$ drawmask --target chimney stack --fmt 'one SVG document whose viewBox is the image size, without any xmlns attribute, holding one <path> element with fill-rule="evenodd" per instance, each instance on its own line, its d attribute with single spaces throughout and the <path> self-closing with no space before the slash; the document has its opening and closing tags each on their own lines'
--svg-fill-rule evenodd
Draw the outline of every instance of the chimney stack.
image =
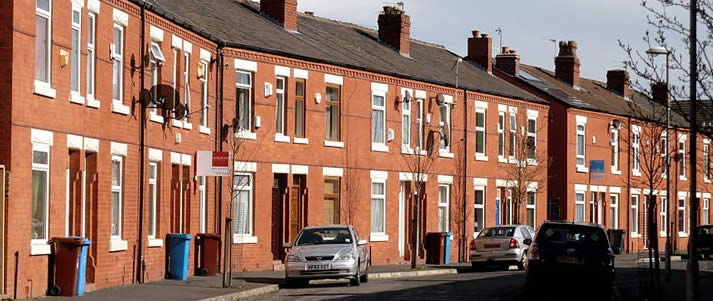
<svg viewBox="0 0 713 301">
<path fill-rule="evenodd" d="M 578 87 L 580 82 L 580 61 L 576 53 L 577 49 L 577 45 L 575 41 L 559 41 L 559 53 L 555 60 L 555 74 L 556 78 L 569 84 L 574 87 Z"/>
<path fill-rule="evenodd" d="M 607 73 L 607 88 L 615 92 L 620 95 L 626 99 L 630 99 L 630 77 L 627 71 L 619 69 L 617 70 L 609 70 Z"/>
<path fill-rule="evenodd" d="M 471 61 L 481 66 L 486 69 L 490 73 L 492 73 L 492 40 L 486 33 L 480 34 L 479 30 L 472 30 L 472 37 L 468 38 L 468 51 L 466 59 Z"/>
<path fill-rule="evenodd" d="M 393 48 L 403 55 L 408 56 L 410 53 L 410 18 L 401 8 L 390 6 L 384 6 L 384 11 L 378 16 L 378 30 L 379 40 Z"/>
<path fill-rule="evenodd" d="M 284 29 L 291 31 L 297 31 L 297 0 L 260 0 L 260 10 L 262 14 L 267 16 L 274 20 L 278 24 L 282 25 Z"/>
<path fill-rule="evenodd" d="M 666 83 L 664 82 L 656 82 L 651 85 L 651 92 L 653 101 L 661 105 L 666 106 L 669 98 L 668 88 Z"/>
<path fill-rule="evenodd" d="M 514 50 L 507 47 L 502 47 L 502 53 L 496 56 L 496 67 L 502 71 L 510 75 L 515 77 L 519 76 L 520 66 L 520 57 L 518 53 Z"/>
</svg>

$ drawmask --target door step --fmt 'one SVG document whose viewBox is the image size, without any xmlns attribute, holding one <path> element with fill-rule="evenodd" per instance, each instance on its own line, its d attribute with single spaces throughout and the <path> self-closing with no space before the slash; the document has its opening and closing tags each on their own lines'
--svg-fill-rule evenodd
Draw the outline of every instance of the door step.
<svg viewBox="0 0 713 301">
<path fill-rule="evenodd" d="M 274 262 L 273 260 L 273 270 L 276 271 L 283 271 L 285 270 L 285 266 L 283 262 L 279 260 L 275 260 Z"/>
</svg>

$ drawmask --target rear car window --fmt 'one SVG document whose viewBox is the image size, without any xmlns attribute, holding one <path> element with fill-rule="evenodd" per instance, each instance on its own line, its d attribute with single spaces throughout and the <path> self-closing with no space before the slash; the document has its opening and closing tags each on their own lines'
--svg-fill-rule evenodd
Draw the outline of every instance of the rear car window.
<svg viewBox="0 0 713 301">
<path fill-rule="evenodd" d="M 591 246 L 608 248 L 609 246 L 606 234 L 603 229 L 591 226 L 570 224 L 543 224 L 536 237 L 536 243 L 570 243 L 581 244 Z"/>
<path fill-rule="evenodd" d="M 713 234 L 713 227 L 708 226 L 706 227 L 698 227 L 698 229 L 697 234 L 702 235 L 706 235 Z"/>
<path fill-rule="evenodd" d="M 498 227 L 494 228 L 487 228 L 482 231 L 478 237 L 489 237 L 504 236 L 511 237 L 513 236 L 515 231 L 515 227 Z"/>
</svg>

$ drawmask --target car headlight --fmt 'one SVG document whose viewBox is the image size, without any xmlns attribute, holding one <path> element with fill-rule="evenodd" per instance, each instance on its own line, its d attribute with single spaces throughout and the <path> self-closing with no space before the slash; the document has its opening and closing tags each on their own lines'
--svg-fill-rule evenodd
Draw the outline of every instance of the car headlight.
<svg viewBox="0 0 713 301">
<path fill-rule="evenodd" d="M 355 259 L 355 257 L 352 253 L 348 253 L 346 254 L 340 255 L 337 260 L 340 261 L 347 261 Z"/>
<path fill-rule="evenodd" d="M 300 256 L 294 255 L 288 255 L 287 257 L 287 261 L 290 262 L 303 262 L 303 260 Z"/>
</svg>

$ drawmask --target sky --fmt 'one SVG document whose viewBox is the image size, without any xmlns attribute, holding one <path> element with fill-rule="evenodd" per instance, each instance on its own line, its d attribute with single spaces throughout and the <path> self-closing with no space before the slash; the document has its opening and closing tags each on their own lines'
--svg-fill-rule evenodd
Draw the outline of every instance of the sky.
<svg viewBox="0 0 713 301">
<path fill-rule="evenodd" d="M 500 38 L 496 32 L 497 27 L 502 29 L 502 45 L 516 50 L 520 54 L 522 63 L 542 67 L 554 70 L 555 44 L 549 40 L 575 40 L 578 45 L 578 54 L 581 63 L 580 74 L 584 77 L 605 81 L 607 69 L 623 68 L 626 53 L 619 47 L 618 39 L 643 51 L 648 47 L 641 39 L 647 29 L 646 12 L 640 5 L 640 0 L 413 0 L 403 0 L 406 13 L 411 17 L 411 38 L 442 45 L 461 56 L 466 56 L 467 39 L 474 29 L 493 37 L 493 55 L 499 53 Z M 318 16 L 352 23 L 377 30 L 377 18 L 384 5 L 393 5 L 397 0 L 390 2 L 378 0 L 298 0 L 298 12 L 312 11 Z"/>
</svg>

